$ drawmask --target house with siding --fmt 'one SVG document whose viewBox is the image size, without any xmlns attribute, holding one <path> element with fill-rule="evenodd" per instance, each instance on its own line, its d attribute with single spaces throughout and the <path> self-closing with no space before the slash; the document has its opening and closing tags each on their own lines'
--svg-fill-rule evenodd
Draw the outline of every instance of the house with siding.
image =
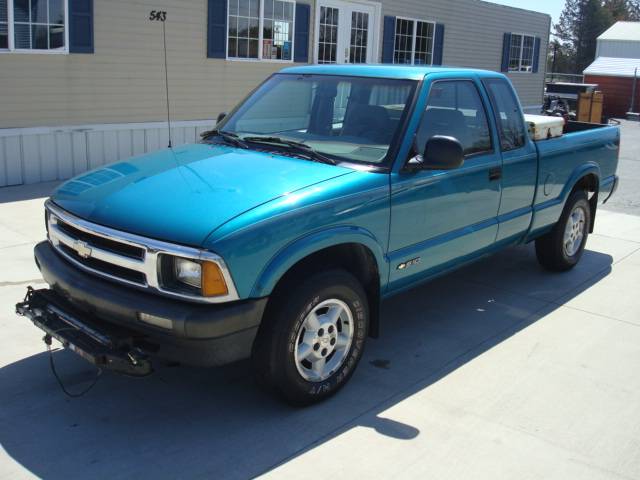
<svg viewBox="0 0 640 480">
<path fill-rule="evenodd" d="M 474 0 L 136 0 L 0 0 L 0 186 L 65 179 L 98 165 L 165 147 L 168 139 L 163 40 L 163 27 L 166 34 L 169 90 L 173 145 L 196 141 L 200 132 L 213 126 L 218 113 L 229 110 L 269 75 L 293 63 L 370 63 L 427 64 L 473 67 L 506 72 L 513 82 L 526 109 L 536 111 L 542 103 L 545 61 L 551 20 L 546 14 Z M 151 11 L 166 12 L 166 22 L 151 21 Z"/>
</svg>

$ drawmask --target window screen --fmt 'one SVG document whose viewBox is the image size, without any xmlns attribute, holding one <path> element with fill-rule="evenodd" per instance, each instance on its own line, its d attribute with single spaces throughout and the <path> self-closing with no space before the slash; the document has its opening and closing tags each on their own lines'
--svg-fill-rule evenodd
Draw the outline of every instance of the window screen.
<svg viewBox="0 0 640 480">
<path fill-rule="evenodd" d="M 339 8 L 320 6 L 319 34 L 318 53 L 318 63 L 322 64 L 329 63 L 337 63 L 337 54 L 339 15 Z"/>
<path fill-rule="evenodd" d="M 228 56 L 239 58 L 258 58 L 260 0 L 229 0 L 228 35 Z"/>
<path fill-rule="evenodd" d="M 403 64 L 431 65 L 433 62 L 433 51 L 435 24 L 430 22 L 397 18 L 395 28 L 394 51 L 394 63 Z"/>
<path fill-rule="evenodd" d="M 269 59 L 291 60 L 292 50 L 293 30 L 294 4 L 290 2 L 284 2 L 276 0 L 264 0 L 263 41 L 263 46 L 262 59 Z"/>
<path fill-rule="evenodd" d="M 8 49 L 8 11 L 7 0 L 0 0 L 0 49 Z"/>
<path fill-rule="evenodd" d="M 433 23 L 417 21 L 416 25 L 417 27 L 415 45 L 414 64 L 421 65 L 431 65 L 433 62 L 432 55 L 433 57 L 433 45 L 435 25 Z"/>
<path fill-rule="evenodd" d="M 65 48 L 65 21 L 64 0 L 14 0 L 13 9 L 14 49 L 23 49 L 46 50 Z M 6 0 L 0 0 L 0 12 L 4 3 L 6 7 Z M 0 37 L 3 35 L 0 30 Z"/>
<path fill-rule="evenodd" d="M 511 41 L 509 53 L 509 71 L 514 72 L 520 71 L 523 72 L 532 72 L 533 68 L 533 62 L 535 43 L 535 39 L 533 36 L 518 34 L 511 34 Z"/>
</svg>

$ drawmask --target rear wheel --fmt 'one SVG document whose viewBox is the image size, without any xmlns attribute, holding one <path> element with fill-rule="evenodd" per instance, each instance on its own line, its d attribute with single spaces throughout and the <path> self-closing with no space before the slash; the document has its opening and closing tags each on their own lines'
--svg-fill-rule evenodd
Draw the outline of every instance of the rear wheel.
<svg viewBox="0 0 640 480">
<path fill-rule="evenodd" d="M 336 393 L 349 379 L 361 358 L 367 333 L 369 315 L 365 292 L 356 278 L 341 269 L 314 274 L 301 282 L 290 282 L 276 292 L 254 344 L 253 361 L 254 370 L 260 383 L 272 388 L 292 405 L 306 405 L 320 401 Z"/>
<path fill-rule="evenodd" d="M 586 191 L 579 190 L 572 193 L 569 197 L 559 220 L 551 231 L 536 240 L 536 253 L 539 263 L 545 268 L 552 271 L 566 271 L 574 267 L 581 258 L 587 240 L 589 228 L 591 221 L 591 210 Z"/>
</svg>

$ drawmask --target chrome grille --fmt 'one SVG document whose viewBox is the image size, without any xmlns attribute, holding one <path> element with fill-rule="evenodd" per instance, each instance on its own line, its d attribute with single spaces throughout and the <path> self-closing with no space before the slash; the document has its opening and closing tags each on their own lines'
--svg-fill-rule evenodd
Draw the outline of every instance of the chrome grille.
<svg viewBox="0 0 640 480">
<path fill-rule="evenodd" d="M 102 248 L 110 252 L 139 260 L 144 260 L 145 251 L 144 248 L 127 244 L 112 240 L 84 231 L 78 229 L 62 221 L 57 221 L 57 227 L 74 239 L 87 242 L 97 247 Z"/>
<path fill-rule="evenodd" d="M 62 210 L 48 200 L 45 205 L 47 212 L 47 228 L 50 243 L 60 254 L 79 268 L 96 275 L 121 283 L 158 292 L 161 294 L 206 303 L 217 303 L 237 300 L 238 296 L 231 276 L 222 258 L 210 252 L 154 240 L 88 222 Z M 216 297 L 203 297 L 164 289 L 159 280 L 158 272 L 161 254 L 203 261 L 209 261 L 217 263 L 222 272 L 228 287 L 228 295 Z"/>
</svg>

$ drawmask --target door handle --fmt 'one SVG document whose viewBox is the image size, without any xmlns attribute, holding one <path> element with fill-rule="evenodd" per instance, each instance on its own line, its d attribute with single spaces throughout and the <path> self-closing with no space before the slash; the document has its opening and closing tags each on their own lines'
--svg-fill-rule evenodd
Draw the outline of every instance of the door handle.
<svg viewBox="0 0 640 480">
<path fill-rule="evenodd" d="M 489 171 L 489 180 L 492 181 L 498 180 L 501 178 L 502 174 L 502 168 L 500 167 L 494 167 L 496 168 L 491 168 Z"/>
</svg>

